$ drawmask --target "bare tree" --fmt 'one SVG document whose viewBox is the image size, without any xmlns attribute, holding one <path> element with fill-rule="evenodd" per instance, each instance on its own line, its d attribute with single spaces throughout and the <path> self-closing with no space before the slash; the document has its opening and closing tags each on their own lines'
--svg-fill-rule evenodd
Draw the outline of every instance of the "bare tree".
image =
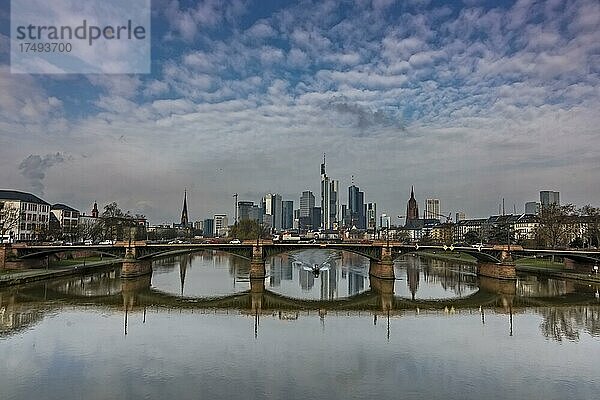
<svg viewBox="0 0 600 400">
<path fill-rule="evenodd" d="M 554 249 L 567 244 L 570 237 L 575 232 L 574 219 L 576 218 L 575 211 L 575 206 L 572 204 L 563 205 L 551 204 L 542 207 L 539 217 L 539 224 L 536 230 L 536 235 L 541 242 L 547 247 Z"/>
<path fill-rule="evenodd" d="M 18 226 L 20 217 L 20 210 L 16 207 L 10 203 L 4 201 L 0 203 L 0 243 L 2 243 L 4 237 L 7 233 L 13 229 Z"/>
<path fill-rule="evenodd" d="M 585 221 L 587 225 L 587 230 L 586 234 L 589 245 L 600 246 L 600 208 L 591 206 L 592 205 L 586 205 L 579 210 L 582 217 Z"/>
</svg>

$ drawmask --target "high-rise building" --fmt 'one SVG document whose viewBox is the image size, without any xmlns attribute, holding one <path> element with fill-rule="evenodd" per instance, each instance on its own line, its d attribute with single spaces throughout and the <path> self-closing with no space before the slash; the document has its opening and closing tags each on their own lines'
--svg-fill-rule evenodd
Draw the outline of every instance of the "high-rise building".
<svg viewBox="0 0 600 400">
<path fill-rule="evenodd" d="M 456 212 L 455 217 L 455 222 L 458 223 L 460 221 L 466 220 L 466 216 L 465 212 Z"/>
<path fill-rule="evenodd" d="M 254 203 L 250 201 L 239 201 L 238 204 L 238 221 L 248 220 L 252 219 L 250 217 Z"/>
<path fill-rule="evenodd" d="M 387 228 L 391 226 L 391 217 L 386 214 L 382 214 L 380 217 L 380 228 Z"/>
<path fill-rule="evenodd" d="M 287 200 L 282 202 L 282 229 L 290 229 L 293 227 L 294 217 L 294 202 L 290 200 Z"/>
<path fill-rule="evenodd" d="M 318 228 L 322 226 L 321 216 L 322 218 L 322 211 L 320 207 L 313 207 L 311 210 L 311 218 L 310 216 L 311 226 L 313 230 L 315 230 L 320 229 Z"/>
<path fill-rule="evenodd" d="M 333 229 L 337 226 L 338 222 L 339 194 L 338 187 L 340 183 L 336 180 L 330 180 L 326 173 L 325 154 L 321 166 L 321 204 L 322 216 L 321 227 L 324 229 Z"/>
<path fill-rule="evenodd" d="M 425 204 L 425 219 L 439 219 L 440 215 L 440 200 L 438 199 L 426 199 Z"/>
<path fill-rule="evenodd" d="M 540 203 L 538 202 L 526 202 L 525 205 L 525 214 L 535 215 L 539 214 L 540 208 Z"/>
<path fill-rule="evenodd" d="M 184 190 L 184 198 L 182 211 L 181 218 L 181 228 L 187 228 L 189 225 L 189 220 L 187 206 L 187 192 L 188 191 Z"/>
<path fill-rule="evenodd" d="M 411 187 L 411 195 L 409 200 L 407 204 L 406 221 L 405 225 L 409 225 L 412 223 L 409 221 L 414 221 L 419 219 L 419 214 L 418 205 L 416 200 L 414 196 L 414 187 Z"/>
<path fill-rule="evenodd" d="M 366 218 L 367 220 L 367 229 L 372 230 L 378 229 L 377 228 L 377 214 L 376 203 L 368 203 L 367 206 Z"/>
<path fill-rule="evenodd" d="M 303 191 L 300 200 L 300 213 L 299 217 L 310 217 L 311 213 L 311 209 L 315 207 L 315 197 L 311 191 Z"/>
<path fill-rule="evenodd" d="M 560 197 L 559 192 L 555 191 L 540 191 L 540 199 L 541 207 L 544 208 L 542 207 L 548 206 L 552 204 L 556 205 L 560 205 Z"/>
<path fill-rule="evenodd" d="M 214 236 L 215 233 L 214 228 L 214 219 L 205 219 L 203 223 L 203 235 L 206 237 L 210 237 Z"/>
<path fill-rule="evenodd" d="M 364 199 L 364 192 L 360 191 L 358 187 L 353 185 L 348 188 L 348 211 L 350 218 L 350 228 L 355 227 L 359 229 L 366 229 L 366 223 Z"/>
<path fill-rule="evenodd" d="M 270 215 L 271 223 L 271 227 L 276 231 L 281 231 L 282 227 L 283 218 L 282 201 L 281 195 L 277 194 L 270 194 L 270 193 L 265 196 L 263 201 L 264 207 L 264 215 Z"/>
<path fill-rule="evenodd" d="M 215 214 L 214 217 L 214 233 L 218 236 L 223 236 L 227 233 L 228 223 L 228 219 L 226 215 L 224 214 Z"/>
</svg>

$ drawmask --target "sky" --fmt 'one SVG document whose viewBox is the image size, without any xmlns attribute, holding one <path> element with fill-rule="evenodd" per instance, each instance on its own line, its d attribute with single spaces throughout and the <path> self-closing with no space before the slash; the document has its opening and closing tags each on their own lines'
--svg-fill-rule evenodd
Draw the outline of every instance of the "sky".
<svg viewBox="0 0 600 400">
<path fill-rule="evenodd" d="M 9 0 L 0 0 L 0 188 L 35 192 L 50 203 L 63 202 L 88 213 L 95 200 L 101 206 L 115 200 L 124 210 L 145 214 L 152 223 L 174 222 L 180 218 L 183 192 L 187 188 L 190 220 L 200 220 L 218 213 L 233 214 L 235 192 L 241 200 L 257 201 L 266 193 L 278 193 L 297 204 L 302 190 L 311 190 L 320 198 L 320 164 L 325 151 L 329 176 L 340 181 L 342 203 L 346 203 L 351 178 L 365 193 L 365 202 L 376 202 L 380 214 L 404 215 L 412 184 L 421 208 L 425 198 L 440 198 L 442 214 L 463 211 L 472 218 L 495 214 L 504 197 L 507 211 L 522 212 L 526 201 L 539 201 L 539 190 L 558 190 L 563 203 L 600 205 L 600 4 L 597 0 L 495 1 L 358 0 L 354 1 L 152 1 L 151 74 L 79 74 L 10 74 Z"/>
</svg>

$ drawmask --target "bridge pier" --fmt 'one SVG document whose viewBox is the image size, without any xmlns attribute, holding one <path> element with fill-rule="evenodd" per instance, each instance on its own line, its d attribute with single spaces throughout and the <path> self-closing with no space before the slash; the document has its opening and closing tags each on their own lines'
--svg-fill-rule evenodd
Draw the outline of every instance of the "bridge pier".
<svg viewBox="0 0 600 400">
<path fill-rule="evenodd" d="M 493 263 L 479 262 L 477 265 L 477 274 L 486 277 L 505 280 L 514 280 L 517 278 L 515 264 L 507 262 Z"/>
<path fill-rule="evenodd" d="M 6 267 L 6 261 L 8 257 L 9 252 L 11 252 L 11 246 L 8 244 L 0 244 L 0 269 L 5 269 Z"/>
<path fill-rule="evenodd" d="M 262 310 L 262 306 L 263 296 L 265 289 L 265 283 L 264 278 L 259 279 L 255 279 L 251 278 L 250 281 L 251 308 L 252 312 L 258 313 Z"/>
<path fill-rule="evenodd" d="M 151 285 L 151 275 L 144 275 L 136 278 L 121 280 L 121 290 L 125 308 L 131 309 L 137 305 L 137 294 L 142 291 L 149 289 Z"/>
<path fill-rule="evenodd" d="M 135 258 L 135 247 L 131 248 L 128 248 L 124 261 L 122 263 L 121 274 L 121 278 L 135 278 L 140 276 L 147 275 L 152 273 L 152 262 L 148 260 L 139 260 Z"/>
</svg>

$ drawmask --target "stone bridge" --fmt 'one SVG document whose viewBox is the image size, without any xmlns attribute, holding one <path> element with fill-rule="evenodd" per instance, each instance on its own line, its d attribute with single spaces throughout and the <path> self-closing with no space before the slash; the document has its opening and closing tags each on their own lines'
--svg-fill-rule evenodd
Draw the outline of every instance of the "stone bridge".
<svg viewBox="0 0 600 400">
<path fill-rule="evenodd" d="M 153 244 L 141 241 L 129 243 L 125 242 L 112 245 L 74 246 L 41 246 L 20 244 L 10 245 L 0 245 L 0 268 L 5 268 L 8 262 L 24 262 L 29 260 L 32 264 L 53 254 L 82 251 L 103 254 L 124 259 L 122 277 L 133 277 L 151 273 L 151 261 L 157 258 L 172 255 L 210 250 L 229 253 L 251 261 L 250 275 L 254 278 L 265 277 L 265 261 L 275 255 L 308 249 L 318 249 L 340 251 L 345 251 L 363 256 L 370 260 L 370 275 L 384 279 L 394 279 L 393 260 L 403 254 L 413 253 L 421 250 L 440 251 L 451 251 L 465 253 L 475 258 L 478 263 L 478 274 L 499 279 L 516 279 L 516 273 L 512 257 L 525 257 L 554 255 L 562 257 L 572 263 L 587 265 L 594 265 L 600 263 L 600 252 L 596 250 L 571 250 L 525 249 L 520 246 L 496 246 L 462 247 L 432 245 L 424 246 L 394 242 L 344 242 L 278 243 L 264 240 L 259 242 L 247 241 L 240 243 L 211 243 Z"/>
</svg>

